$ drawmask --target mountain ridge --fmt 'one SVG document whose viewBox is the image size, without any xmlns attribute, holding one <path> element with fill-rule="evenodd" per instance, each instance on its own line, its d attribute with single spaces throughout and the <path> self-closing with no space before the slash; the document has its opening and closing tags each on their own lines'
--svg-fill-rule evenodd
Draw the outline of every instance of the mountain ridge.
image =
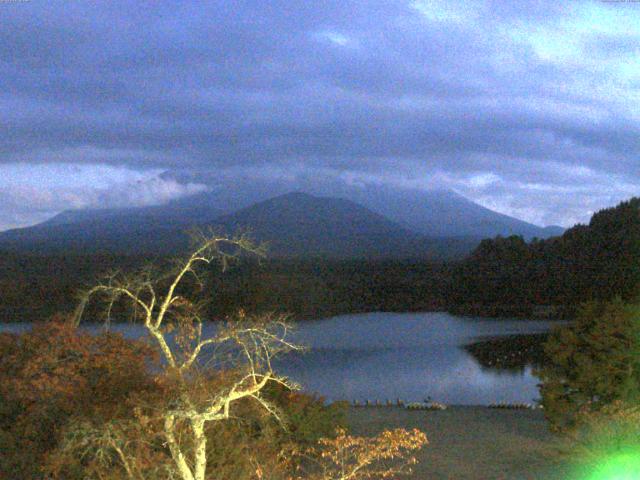
<svg viewBox="0 0 640 480">
<path fill-rule="evenodd" d="M 270 256 L 284 257 L 317 256 L 331 258 L 417 258 L 448 259 L 463 256 L 479 242 L 480 238 L 431 238 L 409 230 L 395 222 L 350 200 L 328 197 L 319 197 L 300 192 L 292 192 L 259 202 L 232 213 L 217 216 L 205 222 L 200 218 L 180 218 L 180 222 L 174 222 L 171 215 L 138 215 L 131 221 L 113 221 L 113 212 L 107 210 L 100 215 L 69 223 L 69 219 L 64 217 L 32 227 L 0 233 L 0 249 L 41 253 L 73 251 L 103 251 L 135 253 L 173 253 L 187 247 L 188 238 L 184 231 L 192 227 L 212 227 L 229 235 L 248 228 L 257 241 L 270 243 Z"/>
<path fill-rule="evenodd" d="M 65 211 L 35 226 L 0 232 L 0 249 L 31 252 L 100 251 L 172 253 L 187 247 L 188 239 L 184 232 L 192 228 L 214 226 L 230 235 L 241 229 L 253 230 L 260 241 L 272 243 L 271 255 L 282 256 L 377 257 L 415 257 L 455 258 L 467 253 L 482 239 L 497 236 L 522 235 L 525 239 L 546 238 L 558 233 L 553 227 L 539 227 L 487 209 L 452 191 L 403 191 L 403 196 L 386 187 L 352 187 L 343 185 L 336 196 L 310 193 L 299 189 L 251 202 L 252 196 L 241 191 L 229 196 L 214 192 L 196 194 L 158 206 Z M 253 197 L 265 197 L 269 192 L 278 193 L 282 186 L 274 185 L 272 189 L 264 188 Z"/>
<path fill-rule="evenodd" d="M 322 197 L 332 197 L 350 200 L 386 217 L 408 229 L 432 237 L 477 237 L 488 238 L 498 236 L 522 235 L 527 241 L 535 237 L 546 238 L 562 234 L 565 229 L 557 226 L 541 227 L 489 209 L 476 203 L 457 193 L 449 190 L 398 189 L 382 185 L 352 185 L 344 183 L 311 182 L 293 190 L 290 185 L 275 180 L 270 183 L 258 182 L 240 183 L 233 192 L 223 187 L 180 199 L 158 206 L 121 209 L 101 209 L 64 211 L 43 224 L 60 223 L 71 223 L 98 216 L 116 218 L 125 216 L 164 218 L 176 223 L 193 223 L 198 219 L 207 222 L 220 215 L 229 214 L 259 202 L 294 191 Z"/>
</svg>

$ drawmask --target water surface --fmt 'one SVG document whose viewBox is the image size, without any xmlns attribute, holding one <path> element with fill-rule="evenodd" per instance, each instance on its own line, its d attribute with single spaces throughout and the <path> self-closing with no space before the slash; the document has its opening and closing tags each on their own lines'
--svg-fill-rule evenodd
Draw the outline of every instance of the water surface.
<svg viewBox="0 0 640 480">
<path fill-rule="evenodd" d="M 304 354 L 291 354 L 277 361 L 278 369 L 301 385 L 304 391 L 320 394 L 329 400 L 389 400 L 420 401 L 428 397 L 449 404 L 474 405 L 503 401 L 510 402 L 531 402 L 539 398 L 537 386 L 538 380 L 527 365 L 522 372 L 484 368 L 461 347 L 481 338 L 548 331 L 556 322 L 457 317 L 446 313 L 432 312 L 428 313 L 374 313 L 347 315 L 300 323 L 294 335 L 295 340 L 308 346 L 309 350 Z M 140 325 L 118 324 L 110 327 L 133 339 L 145 333 Z M 30 327 L 24 324 L 0 324 L 0 330 L 20 331 Z M 91 324 L 90 329 L 98 330 L 99 326 Z"/>
<path fill-rule="evenodd" d="M 330 399 L 360 400 L 391 400 L 420 401 L 427 398 L 451 404 L 475 405 L 502 401 L 511 402 L 531 402 L 539 398 L 537 379 L 532 374 L 530 365 L 521 372 L 484 368 L 461 347 L 481 338 L 548 331 L 555 322 L 472 318 L 457 317 L 446 313 L 370 313 L 354 315 L 345 315 L 303 324 L 297 333 L 297 340 L 310 346 L 310 350 L 304 355 L 293 355 L 281 362 L 282 370 L 303 385 L 306 390 L 320 393 Z"/>
</svg>

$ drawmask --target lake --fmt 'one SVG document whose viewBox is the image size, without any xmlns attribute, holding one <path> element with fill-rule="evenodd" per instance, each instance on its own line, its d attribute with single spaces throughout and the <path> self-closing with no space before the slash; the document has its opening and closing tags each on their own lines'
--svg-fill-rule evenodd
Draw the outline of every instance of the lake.
<svg viewBox="0 0 640 480">
<path fill-rule="evenodd" d="M 429 396 L 435 401 L 463 405 L 480 405 L 503 401 L 529 403 L 539 398 L 537 386 L 538 380 L 532 373 L 532 367 L 528 364 L 522 371 L 504 370 L 482 367 L 478 361 L 462 347 L 467 344 L 489 337 L 546 332 L 559 322 L 548 321 L 514 320 L 459 317 L 442 312 L 423 313 L 371 313 L 339 316 L 300 323 L 294 335 L 296 341 L 310 347 L 305 354 L 289 354 L 277 362 L 278 370 L 299 383 L 305 391 L 319 394 L 331 401 L 336 400 L 389 400 L 421 401 Z M 114 331 L 122 331 L 127 337 L 137 337 L 142 334 L 142 327 L 137 325 L 120 324 L 110 326 Z M 0 331 L 19 331 L 29 327 L 24 324 L 0 324 Z"/>
</svg>

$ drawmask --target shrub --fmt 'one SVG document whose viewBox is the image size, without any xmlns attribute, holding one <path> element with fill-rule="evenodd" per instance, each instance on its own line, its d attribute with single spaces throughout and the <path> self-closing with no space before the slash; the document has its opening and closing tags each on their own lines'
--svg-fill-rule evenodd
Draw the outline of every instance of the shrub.
<svg viewBox="0 0 640 480">
<path fill-rule="evenodd" d="M 67 479 L 102 478 L 165 478 L 170 473 L 172 461 L 164 441 L 162 419 L 157 412 L 165 411 L 169 390 L 175 388 L 168 379 L 155 376 L 149 366 L 157 356 L 147 343 L 124 339 L 120 334 L 106 333 L 90 335 L 59 318 L 55 321 L 35 325 L 31 331 L 19 335 L 0 334 L 0 479 L 52 478 Z M 336 427 L 344 424 L 344 409 L 342 405 L 326 406 L 322 399 L 289 390 L 277 383 L 267 389 L 265 396 L 282 414 L 283 424 L 254 402 L 247 400 L 235 405 L 233 420 L 207 428 L 208 470 L 218 478 L 255 478 L 258 471 L 263 478 L 285 478 L 292 465 L 290 452 L 296 448 L 307 448 L 323 437 L 329 437 Z M 216 384 L 225 381 L 221 373 L 212 372 L 207 377 L 209 388 L 216 389 Z"/>
<path fill-rule="evenodd" d="M 596 412 L 586 410 L 578 414 L 576 418 L 576 426 L 569 435 L 561 449 L 568 456 L 575 469 L 575 478 L 640 478 L 640 407 L 616 401 Z"/>
<path fill-rule="evenodd" d="M 126 340 L 120 335 L 109 333 L 94 336 L 77 331 L 75 327 L 59 318 L 55 321 L 34 326 L 31 331 L 20 335 L 0 334 L 0 452 L 0 478 L 37 478 L 40 474 L 40 467 L 48 462 L 49 455 L 57 448 L 66 425 L 72 418 L 94 418 L 106 421 L 119 417 L 131 392 L 152 388 L 151 379 L 147 372 L 149 363 L 154 357 L 154 351 L 145 343 Z"/>
<path fill-rule="evenodd" d="M 567 430 L 576 426 L 579 414 L 599 411 L 616 400 L 636 405 L 640 397 L 640 317 L 638 307 L 626 305 L 620 299 L 606 303 L 590 303 L 583 305 L 574 323 L 553 332 L 545 346 L 545 350 L 550 362 L 537 372 L 541 379 L 542 404 L 547 418 L 555 430 Z"/>
</svg>

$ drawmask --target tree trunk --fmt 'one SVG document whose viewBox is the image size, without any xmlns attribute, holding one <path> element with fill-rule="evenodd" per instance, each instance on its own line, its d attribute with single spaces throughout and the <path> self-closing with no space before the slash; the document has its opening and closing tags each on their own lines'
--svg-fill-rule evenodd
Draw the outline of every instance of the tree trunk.
<svg viewBox="0 0 640 480">
<path fill-rule="evenodd" d="M 174 432 L 174 424 L 175 420 L 173 415 L 168 415 L 165 419 L 165 435 L 172 456 L 182 480 L 195 480 L 194 476 L 186 461 L 186 460 L 176 440 Z"/>
<path fill-rule="evenodd" d="M 191 422 L 192 429 L 194 434 L 195 460 L 195 480 L 204 480 L 205 478 L 207 458 L 206 455 L 206 445 L 207 439 L 204 430 L 204 421 L 199 419 Z"/>
</svg>

